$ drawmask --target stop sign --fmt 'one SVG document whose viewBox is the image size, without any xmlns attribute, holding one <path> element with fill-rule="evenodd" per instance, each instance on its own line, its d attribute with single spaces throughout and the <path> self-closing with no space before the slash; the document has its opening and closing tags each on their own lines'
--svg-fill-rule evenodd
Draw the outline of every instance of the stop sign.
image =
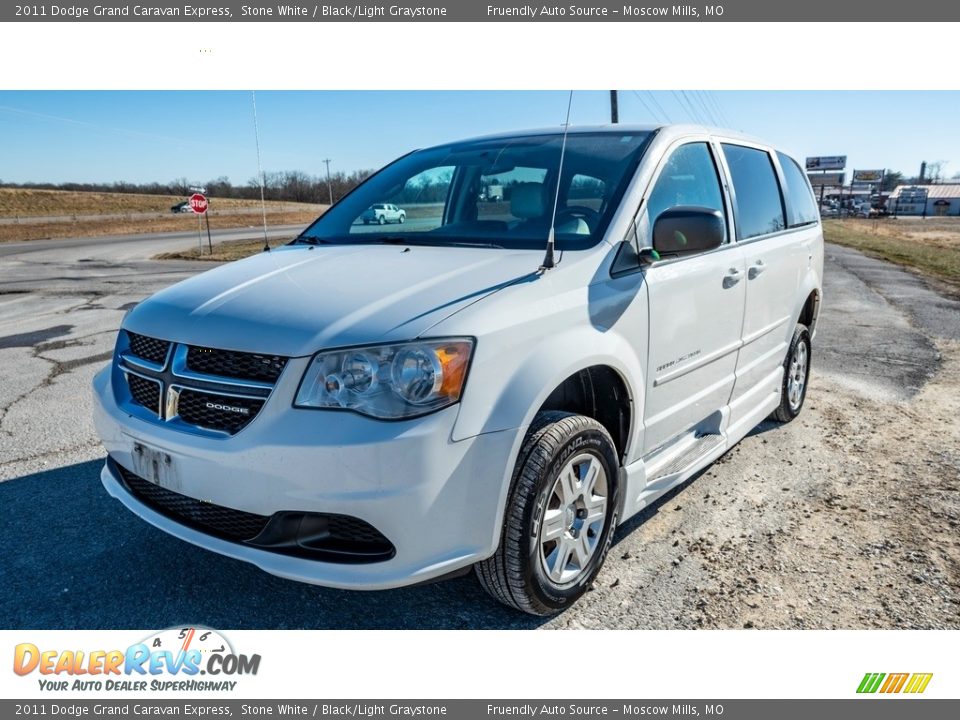
<svg viewBox="0 0 960 720">
<path fill-rule="evenodd" d="M 195 193 L 189 199 L 189 204 L 195 214 L 202 214 L 206 212 L 208 208 L 208 200 L 203 194 Z"/>
</svg>

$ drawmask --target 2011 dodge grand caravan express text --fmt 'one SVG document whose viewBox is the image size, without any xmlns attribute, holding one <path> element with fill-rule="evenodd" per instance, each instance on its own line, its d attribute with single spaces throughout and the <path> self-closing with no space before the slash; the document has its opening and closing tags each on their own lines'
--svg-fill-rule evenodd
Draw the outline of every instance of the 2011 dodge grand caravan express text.
<svg viewBox="0 0 960 720">
<path fill-rule="evenodd" d="M 108 492 L 146 521 L 185 541 L 249 562 L 279 576 L 338 588 L 377 589 L 413 584 L 475 568 L 482 586 L 502 602 L 536 615 L 558 612 L 584 593 L 604 562 L 616 526 L 717 458 L 769 415 L 787 423 L 803 406 L 821 292 L 823 241 L 817 206 L 804 172 L 794 159 L 757 140 L 697 126 L 614 126 L 493 136 L 412 152 L 370 177 L 287 245 L 188 279 L 142 302 L 124 318 L 112 365 L 94 378 L 96 424 L 109 455 L 101 478 Z M 385 202 L 405 211 L 404 224 L 364 224 L 367 208 Z"/>
</svg>

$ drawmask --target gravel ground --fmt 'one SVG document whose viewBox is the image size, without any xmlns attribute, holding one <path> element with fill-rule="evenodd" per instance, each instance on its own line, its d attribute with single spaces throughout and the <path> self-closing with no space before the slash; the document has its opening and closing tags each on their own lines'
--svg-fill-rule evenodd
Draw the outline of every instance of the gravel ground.
<svg viewBox="0 0 960 720">
<path fill-rule="evenodd" d="M 529 618 L 486 599 L 472 575 L 433 585 L 376 593 L 334 591 L 281 580 L 249 566 L 181 543 L 137 520 L 103 492 L 98 477 L 103 454 L 90 423 L 89 381 L 108 356 L 116 328 L 127 306 L 158 288 L 196 271 L 194 264 L 146 262 L 165 242 L 157 238 L 145 243 L 31 245 L 29 252 L 0 254 L 0 481 L 0 500 L 9 529 L 0 538 L 0 614 L 9 628 L 165 627 L 188 621 L 221 628 L 960 628 L 960 391 L 960 303 L 940 296 L 918 277 L 850 250 L 829 247 L 823 315 L 814 347 L 814 368 L 806 407 L 799 419 L 786 426 L 765 423 L 709 468 L 622 528 L 593 590 L 573 608 L 551 620 Z"/>
</svg>

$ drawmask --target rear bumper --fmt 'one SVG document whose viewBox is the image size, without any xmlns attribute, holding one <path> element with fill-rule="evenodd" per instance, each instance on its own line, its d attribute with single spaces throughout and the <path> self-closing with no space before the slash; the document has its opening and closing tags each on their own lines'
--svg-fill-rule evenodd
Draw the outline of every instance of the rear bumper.
<svg viewBox="0 0 960 720">
<path fill-rule="evenodd" d="M 130 492 L 109 462 L 100 475 L 107 492 L 148 523 L 187 542 L 253 564 L 271 574 L 312 584 L 351 589 L 383 589 L 424 582 L 462 569 L 492 554 L 499 539 L 500 508 L 516 435 L 514 431 L 491 433 L 455 442 L 450 439 L 458 408 L 453 407 L 416 420 L 386 423 L 343 412 L 294 410 L 280 385 L 251 425 L 233 437 L 213 438 L 185 433 L 131 416 L 116 405 L 108 369 L 94 377 L 94 423 L 112 460 L 127 470 L 135 471 L 134 447 L 139 444 L 170 456 L 171 465 L 161 484 L 166 490 L 234 510 L 268 516 L 282 512 L 334 513 L 361 519 L 383 534 L 396 549 L 391 558 L 374 562 L 347 564 L 297 557 L 217 537 L 168 516 Z"/>
</svg>

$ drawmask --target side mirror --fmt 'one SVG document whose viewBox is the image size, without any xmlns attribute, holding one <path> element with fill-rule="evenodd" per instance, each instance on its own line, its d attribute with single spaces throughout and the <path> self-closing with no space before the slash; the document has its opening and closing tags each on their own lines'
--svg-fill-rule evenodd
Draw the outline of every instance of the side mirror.
<svg viewBox="0 0 960 720">
<path fill-rule="evenodd" d="M 679 206 L 665 211 L 658 216 L 654 224 L 653 233 L 653 248 L 661 255 L 681 255 L 701 252 L 717 248 L 722 244 L 725 236 L 725 223 L 723 213 L 709 208 L 689 206 Z"/>
</svg>

